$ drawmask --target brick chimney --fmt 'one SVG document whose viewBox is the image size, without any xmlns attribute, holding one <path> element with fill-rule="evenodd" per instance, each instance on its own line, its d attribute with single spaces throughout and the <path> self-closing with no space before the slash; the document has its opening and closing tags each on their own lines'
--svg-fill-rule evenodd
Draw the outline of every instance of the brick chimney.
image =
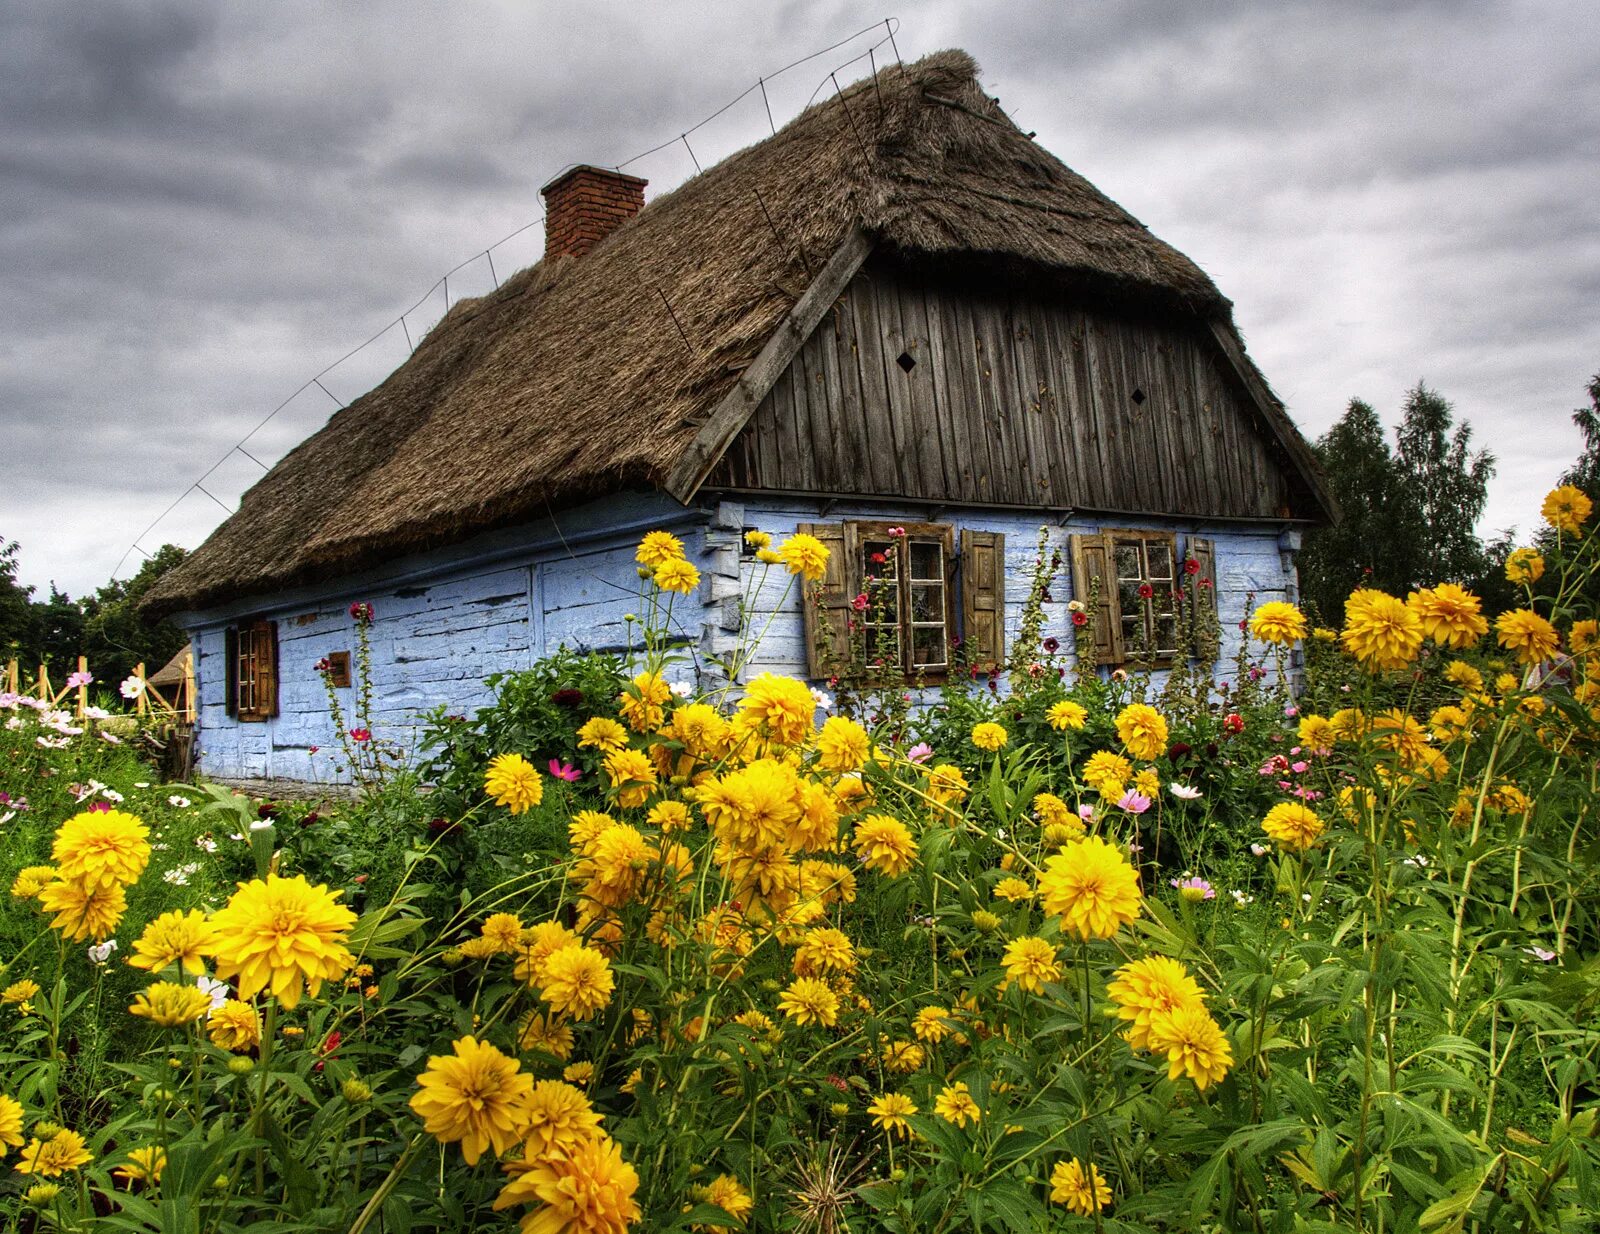
<svg viewBox="0 0 1600 1234">
<path fill-rule="evenodd" d="M 581 164 L 565 172 L 540 189 L 546 201 L 546 260 L 562 254 L 580 258 L 642 209 L 647 181 L 615 171 Z"/>
</svg>

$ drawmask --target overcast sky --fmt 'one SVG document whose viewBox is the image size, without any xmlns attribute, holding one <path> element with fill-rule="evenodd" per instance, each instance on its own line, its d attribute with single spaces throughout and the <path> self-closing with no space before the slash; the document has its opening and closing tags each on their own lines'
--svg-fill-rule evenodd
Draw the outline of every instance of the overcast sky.
<svg viewBox="0 0 1600 1234">
<path fill-rule="evenodd" d="M 105 581 L 136 535 L 303 382 L 412 307 L 442 273 L 539 216 L 539 187 L 570 162 L 616 163 L 679 134 L 766 74 L 884 18 L 883 10 L 836 2 L 324 4 L 0 3 L 0 401 L 7 482 L 0 490 L 0 537 L 21 542 L 23 581 L 79 594 Z M 1318 435 L 1358 396 L 1394 422 L 1406 390 L 1421 379 L 1444 393 L 1500 461 L 1483 530 L 1533 525 L 1540 497 L 1580 448 L 1569 417 L 1600 364 L 1600 37 L 1590 4 L 1157 2 L 941 2 L 902 7 L 895 39 L 904 59 L 959 45 L 981 62 L 984 82 L 1025 130 L 1202 266 L 1231 299 L 1252 353 L 1307 435 Z M 398 327 L 298 396 L 245 446 L 269 465 L 406 356 Z M 779 124 L 801 109 L 833 68 L 884 36 L 878 31 L 769 81 L 767 99 Z M 688 139 L 705 166 L 769 131 L 759 91 Z M 196 490 L 140 542 L 198 545 L 224 511 Z M 681 142 L 627 167 L 664 191 L 695 171 Z M 204 484 L 229 509 L 261 469 L 235 451 Z M 535 226 L 492 252 L 499 277 L 538 258 L 543 235 Z M 451 301 L 493 285 L 482 258 L 450 277 Z M 415 340 L 444 309 L 442 288 L 405 320 Z"/>
</svg>

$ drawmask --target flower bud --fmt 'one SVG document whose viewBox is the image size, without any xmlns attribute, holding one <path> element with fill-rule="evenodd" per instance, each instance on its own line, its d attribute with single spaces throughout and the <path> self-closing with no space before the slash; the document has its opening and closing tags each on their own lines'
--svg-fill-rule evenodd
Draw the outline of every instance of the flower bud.
<svg viewBox="0 0 1600 1234">
<path fill-rule="evenodd" d="M 254 1068 L 255 1064 L 253 1059 L 247 1056 L 236 1056 L 228 1060 L 227 1066 L 230 1073 L 237 1075 L 244 1075 L 250 1073 Z"/>
<path fill-rule="evenodd" d="M 341 1093 L 347 1103 L 354 1105 L 361 1105 L 371 1101 L 373 1094 L 371 1088 L 361 1080 L 352 1077 L 345 1080 L 341 1087 Z"/>
<path fill-rule="evenodd" d="M 971 915 L 972 924 L 980 932 L 986 934 L 994 932 L 1001 924 L 1001 919 L 994 913 L 982 909 L 974 911 Z"/>
</svg>

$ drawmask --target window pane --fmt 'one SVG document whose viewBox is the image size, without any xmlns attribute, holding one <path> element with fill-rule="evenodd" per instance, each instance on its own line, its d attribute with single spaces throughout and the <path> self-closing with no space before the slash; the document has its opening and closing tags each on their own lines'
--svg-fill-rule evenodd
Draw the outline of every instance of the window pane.
<svg viewBox="0 0 1600 1234">
<path fill-rule="evenodd" d="M 1164 540 L 1146 540 L 1144 546 L 1149 580 L 1153 582 L 1160 580 L 1170 581 L 1175 575 L 1172 544 Z"/>
<path fill-rule="evenodd" d="M 895 544 L 889 541 L 868 541 L 863 544 L 863 577 L 897 577 L 898 555 Z"/>
<path fill-rule="evenodd" d="M 920 667 L 943 666 L 947 661 L 944 626 L 916 626 L 912 632 L 912 645 L 913 665 Z"/>
<path fill-rule="evenodd" d="M 916 622 L 943 622 L 945 617 L 943 587 L 939 584 L 912 583 L 910 587 L 911 601 L 911 621 Z"/>
<path fill-rule="evenodd" d="M 1139 580 L 1144 577 L 1140 553 L 1137 542 L 1117 541 L 1115 547 L 1116 570 L 1119 581 Z"/>
<path fill-rule="evenodd" d="M 943 580 L 942 546 L 938 544 L 912 541 L 909 546 L 910 560 L 910 575 L 911 579 L 930 580 Z"/>
<path fill-rule="evenodd" d="M 1162 657 L 1171 657 L 1175 655 L 1177 650 L 1177 624 L 1175 619 L 1169 616 L 1157 617 L 1156 623 L 1157 651 Z"/>
</svg>

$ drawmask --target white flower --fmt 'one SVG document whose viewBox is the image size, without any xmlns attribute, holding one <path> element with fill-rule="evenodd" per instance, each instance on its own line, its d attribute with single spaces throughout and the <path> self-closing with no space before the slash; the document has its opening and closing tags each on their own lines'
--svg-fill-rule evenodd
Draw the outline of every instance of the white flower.
<svg viewBox="0 0 1600 1234">
<path fill-rule="evenodd" d="M 1428 863 L 1426 857 L 1420 853 L 1403 859 L 1405 864 L 1418 868 L 1422 868 L 1426 867 Z"/>
<path fill-rule="evenodd" d="M 1082 601 L 1074 599 L 1068 602 L 1067 606 L 1068 612 L 1076 613 L 1085 611 L 1085 606 Z"/>
<path fill-rule="evenodd" d="M 672 694 L 679 698 L 689 698 L 693 692 L 693 687 L 691 683 L 685 682 L 675 682 L 670 685 L 669 689 Z"/>
<path fill-rule="evenodd" d="M 51 749 L 63 749 L 70 745 L 70 738 L 65 736 L 56 738 L 48 738 L 40 736 L 36 738 L 36 744 L 44 748 Z"/>
<path fill-rule="evenodd" d="M 117 949 L 118 945 L 116 939 L 109 939 L 104 942 L 87 948 L 87 953 L 90 960 L 97 965 L 104 965 L 108 962 L 111 955 Z"/>
<path fill-rule="evenodd" d="M 105 786 L 100 787 L 100 795 L 105 799 L 114 803 L 120 803 L 124 801 L 124 796 L 115 790 Z"/>
<path fill-rule="evenodd" d="M 140 789 L 147 789 L 151 787 L 150 782 L 135 782 L 133 787 Z"/>
<path fill-rule="evenodd" d="M 1542 962 L 1548 963 L 1556 958 L 1557 953 L 1536 945 L 1523 948 L 1526 953 L 1531 955 Z"/>
<path fill-rule="evenodd" d="M 0 709 L 14 709 L 21 700 L 21 696 L 13 692 L 4 692 L 0 694 Z"/>
<path fill-rule="evenodd" d="M 1258 843 L 1251 843 L 1250 850 L 1253 855 L 1259 858 L 1267 855 L 1269 851 L 1267 847 Z"/>
<path fill-rule="evenodd" d="M 252 833 L 269 830 L 274 826 L 273 821 L 265 819 L 253 820 L 249 825 L 249 829 Z"/>
<path fill-rule="evenodd" d="M 816 703 L 817 707 L 823 710 L 830 710 L 834 704 L 834 699 L 827 693 L 817 688 L 813 687 L 810 691 Z"/>
<path fill-rule="evenodd" d="M 16 731 L 23 727 L 24 722 L 20 717 L 12 716 L 6 722 L 5 728 L 10 731 Z"/>
<path fill-rule="evenodd" d="M 217 852 L 217 842 L 208 834 L 203 836 L 197 837 L 195 841 L 196 847 L 209 854 Z"/>
<path fill-rule="evenodd" d="M 188 863 L 166 871 L 162 876 L 165 881 L 176 886 L 186 886 L 191 876 L 199 872 L 201 868 L 200 863 Z"/>
<path fill-rule="evenodd" d="M 189 799 L 180 795 L 172 795 L 168 797 L 168 804 L 176 808 L 183 809 L 190 807 L 191 802 Z"/>
<path fill-rule="evenodd" d="M 13 809 L 8 811 L 4 815 L 0 815 L 0 826 L 8 822 L 16 816 L 17 811 Z"/>
<path fill-rule="evenodd" d="M 119 691 L 122 697 L 130 701 L 136 699 L 144 692 L 145 684 L 142 678 L 135 674 L 128 677 L 120 684 Z"/>
<path fill-rule="evenodd" d="M 102 708 L 94 706 L 89 706 L 84 709 L 82 713 L 83 718 L 98 720 L 103 720 L 111 718 L 112 713 Z"/>
<path fill-rule="evenodd" d="M 231 991 L 229 984 L 206 975 L 201 975 L 196 978 L 197 987 L 210 998 L 212 1011 L 222 1006 L 229 998 Z"/>
<path fill-rule="evenodd" d="M 1168 785 L 1172 795 L 1182 800 L 1192 800 L 1199 799 L 1203 795 L 1201 791 L 1188 785 L 1174 782 Z"/>
<path fill-rule="evenodd" d="M 1238 906 L 1243 907 L 1253 903 L 1254 897 L 1247 894 L 1239 889 L 1232 889 L 1230 893 Z"/>
</svg>

